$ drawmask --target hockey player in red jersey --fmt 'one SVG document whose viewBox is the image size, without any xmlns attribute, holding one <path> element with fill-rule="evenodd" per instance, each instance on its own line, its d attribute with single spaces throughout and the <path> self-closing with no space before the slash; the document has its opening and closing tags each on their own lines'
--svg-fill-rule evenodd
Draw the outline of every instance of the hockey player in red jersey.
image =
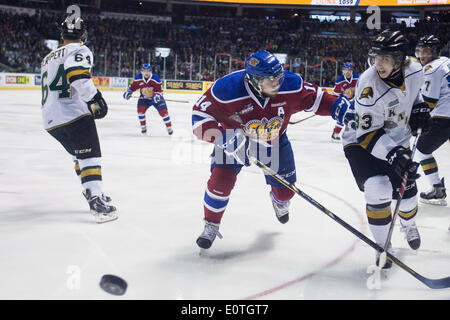
<svg viewBox="0 0 450 320">
<path fill-rule="evenodd" d="M 163 91 L 160 78 L 155 74 L 152 73 L 151 65 L 145 64 L 141 67 L 141 71 L 134 79 L 128 89 L 124 92 L 123 97 L 127 100 L 131 98 L 133 92 L 139 90 L 140 92 L 140 97 L 137 103 L 137 108 L 138 116 L 141 127 L 141 133 L 146 134 L 147 130 L 145 113 L 150 106 L 154 106 L 162 118 L 170 136 L 173 132 L 172 125 L 165 100 L 163 96 Z"/>
<path fill-rule="evenodd" d="M 293 152 L 286 131 L 291 114 L 302 111 L 309 111 L 321 115 L 330 115 L 347 123 L 354 114 L 349 112 L 350 102 L 344 97 L 336 97 L 321 89 L 315 84 L 304 82 L 300 76 L 285 70 L 275 56 L 267 51 L 261 50 L 251 55 L 245 62 L 245 69 L 229 74 L 218 80 L 193 106 L 192 123 L 194 134 L 198 139 L 215 144 L 212 156 L 211 173 L 204 196 L 204 214 L 205 224 L 204 231 L 197 240 L 197 244 L 200 248 L 207 249 L 211 246 L 216 236 L 220 237 L 219 226 L 238 175 L 243 166 L 250 166 L 249 156 L 257 158 L 291 183 L 296 182 L 296 172 Z M 270 176 L 265 176 L 266 183 L 272 187 L 269 195 L 277 218 L 281 224 L 289 220 L 289 203 L 294 193 Z"/>
<path fill-rule="evenodd" d="M 343 74 L 336 79 L 335 86 L 332 93 L 338 96 L 345 96 L 348 100 L 353 100 L 356 84 L 359 78 L 359 74 L 353 72 L 353 66 L 351 62 L 344 62 L 342 72 Z M 337 121 L 332 134 L 332 141 L 340 142 L 340 134 L 342 129 L 344 125 L 338 121 Z"/>
</svg>

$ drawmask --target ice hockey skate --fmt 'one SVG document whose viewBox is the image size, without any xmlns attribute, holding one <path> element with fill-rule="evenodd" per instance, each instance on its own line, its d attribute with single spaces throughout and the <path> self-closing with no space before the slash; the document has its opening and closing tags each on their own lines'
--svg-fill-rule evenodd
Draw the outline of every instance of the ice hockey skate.
<svg viewBox="0 0 450 320">
<path fill-rule="evenodd" d="M 340 135 L 338 133 L 334 132 L 333 132 L 331 137 L 331 141 L 334 142 L 340 142 L 341 140 Z"/>
<path fill-rule="evenodd" d="M 92 195 L 88 188 L 83 194 L 84 194 L 89 204 L 91 213 L 92 213 L 97 223 L 102 223 L 111 221 L 116 220 L 118 216 L 116 207 L 109 205 L 104 199 L 110 198 L 106 196 L 102 195 L 101 197 Z"/>
<path fill-rule="evenodd" d="M 275 199 L 272 192 L 270 192 L 270 195 L 272 202 L 273 207 L 277 218 L 280 223 L 284 224 L 288 222 L 289 220 L 289 209 L 290 201 L 288 201 L 284 203 L 279 202 L 277 199 Z"/>
<path fill-rule="evenodd" d="M 216 237 L 216 236 L 222 239 L 222 236 L 219 231 L 219 224 L 211 222 L 205 220 L 205 226 L 203 231 L 201 235 L 197 238 L 196 242 L 199 247 L 203 249 L 207 249 L 211 247 L 212 244 Z"/>
<path fill-rule="evenodd" d="M 103 193 L 101 197 L 104 202 L 109 203 L 112 201 L 111 197 L 108 196 L 104 194 Z M 82 192 L 83 195 L 88 202 L 89 204 L 90 192 L 89 194 L 86 190 Z"/>
<path fill-rule="evenodd" d="M 172 127 L 167 127 L 167 131 L 169 135 L 172 135 L 173 134 L 173 130 Z"/>
<path fill-rule="evenodd" d="M 414 221 L 411 225 L 403 225 L 402 220 L 401 223 L 401 227 L 399 231 L 404 232 L 406 240 L 411 248 L 411 249 L 415 250 L 419 249 L 421 242 L 420 234 L 419 233 L 416 225 Z"/>
<path fill-rule="evenodd" d="M 142 126 L 141 129 L 141 134 L 146 135 L 147 131 L 147 130 L 146 126 Z"/>
<path fill-rule="evenodd" d="M 421 192 L 420 195 L 420 202 L 423 203 L 435 205 L 445 206 L 447 205 L 446 196 L 446 190 L 444 182 L 444 178 L 442 178 L 440 183 L 436 184 L 434 184 L 432 189 L 428 192 Z"/>
</svg>

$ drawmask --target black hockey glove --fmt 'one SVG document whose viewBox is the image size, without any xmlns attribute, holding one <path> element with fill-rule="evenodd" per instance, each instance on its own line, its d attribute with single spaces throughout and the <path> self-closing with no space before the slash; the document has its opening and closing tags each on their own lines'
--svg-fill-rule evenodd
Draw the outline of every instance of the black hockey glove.
<svg viewBox="0 0 450 320">
<path fill-rule="evenodd" d="M 106 116 L 106 115 L 108 111 L 108 107 L 99 90 L 97 90 L 97 94 L 93 97 L 91 101 L 87 102 L 89 109 L 94 117 L 94 119 L 100 119 Z"/>
<path fill-rule="evenodd" d="M 244 134 L 242 130 L 238 129 L 227 129 L 223 135 L 217 138 L 215 142 L 216 148 L 221 149 L 230 160 L 226 160 L 227 164 L 238 164 L 248 166 L 250 166 L 249 154 L 250 142 L 248 137 Z M 215 153 L 221 151 L 216 149 Z M 232 162 L 234 163 L 227 163 Z"/>
<path fill-rule="evenodd" d="M 422 134 L 426 134 L 430 131 L 432 124 L 430 113 L 431 110 L 427 104 L 423 102 L 413 106 L 410 117 L 409 123 L 413 136 L 416 136 L 419 128 L 423 129 L 422 130 Z"/>
<path fill-rule="evenodd" d="M 408 182 L 412 182 L 420 177 L 417 171 L 419 167 L 419 163 L 412 161 L 410 154 L 410 150 L 403 148 L 405 147 L 397 146 L 388 153 L 386 157 L 389 164 L 391 165 L 394 172 L 401 177 L 408 171 Z"/>
</svg>

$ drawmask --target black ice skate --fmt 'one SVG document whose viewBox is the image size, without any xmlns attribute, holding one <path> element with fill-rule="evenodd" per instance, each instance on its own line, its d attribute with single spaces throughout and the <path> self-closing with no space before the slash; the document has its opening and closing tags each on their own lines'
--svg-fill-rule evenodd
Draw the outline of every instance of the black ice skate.
<svg viewBox="0 0 450 320">
<path fill-rule="evenodd" d="M 211 222 L 205 220 L 205 226 L 203 231 L 196 241 L 197 245 L 202 249 L 206 249 L 210 248 L 212 244 L 216 237 L 217 235 L 222 240 L 222 236 L 219 231 L 219 224 Z"/>
<path fill-rule="evenodd" d="M 446 196 L 446 190 L 444 182 L 444 178 L 442 178 L 440 183 L 436 184 L 434 184 L 432 190 L 428 192 L 421 192 L 420 195 L 420 202 L 430 204 L 436 205 L 445 206 L 447 205 Z"/>
<path fill-rule="evenodd" d="M 169 135 L 172 135 L 173 133 L 173 129 L 171 127 L 167 127 L 167 131 Z"/>
<path fill-rule="evenodd" d="M 335 133 L 334 130 L 331 137 L 331 141 L 334 142 L 340 142 L 341 140 L 340 135 L 337 133 Z"/>
<path fill-rule="evenodd" d="M 146 126 L 142 126 L 144 127 L 141 127 L 141 132 L 144 136 L 147 132 L 147 130 Z"/>
<path fill-rule="evenodd" d="M 272 192 L 270 192 L 270 195 L 272 202 L 273 207 L 276 214 L 276 216 L 279 222 L 283 224 L 287 223 L 289 220 L 289 207 L 290 201 L 285 202 L 287 203 L 282 204 L 275 199 Z"/>
<path fill-rule="evenodd" d="M 102 223 L 115 220 L 118 218 L 117 210 L 116 207 L 109 205 L 103 198 L 103 194 L 101 197 L 97 196 L 92 196 L 90 190 L 88 189 L 82 194 L 84 194 L 89 204 L 91 213 L 93 214 L 97 223 Z M 107 195 L 106 197 L 110 199 Z"/>
<path fill-rule="evenodd" d="M 402 220 L 401 222 L 401 227 L 400 231 L 405 233 L 405 237 L 411 249 L 416 250 L 420 248 L 421 242 L 420 234 L 419 233 L 416 225 L 414 221 L 411 225 L 403 225 Z"/>
<path fill-rule="evenodd" d="M 112 198 L 104 194 L 103 193 L 101 197 L 104 202 L 109 203 L 112 201 Z M 90 193 L 89 191 L 89 195 L 87 191 L 83 191 L 82 193 L 85 198 L 88 202 L 89 204 Z"/>
</svg>

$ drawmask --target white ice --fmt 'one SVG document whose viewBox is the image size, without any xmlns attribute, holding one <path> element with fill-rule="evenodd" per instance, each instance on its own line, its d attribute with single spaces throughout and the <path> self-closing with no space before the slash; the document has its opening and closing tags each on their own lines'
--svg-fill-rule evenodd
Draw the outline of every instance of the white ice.
<svg viewBox="0 0 450 320">
<path fill-rule="evenodd" d="M 118 208 L 119 220 L 97 225 L 90 214 L 70 157 L 58 142 L 43 130 L 40 109 L 40 90 L 25 91 L 0 91 L 0 299 L 309 299 L 450 299 L 450 289 L 432 290 L 396 265 L 380 281 L 371 267 L 375 259 L 375 251 L 299 196 L 293 197 L 289 224 L 282 225 L 276 220 L 262 173 L 255 167 L 245 168 L 240 174 L 221 224 L 222 239 L 217 239 L 205 255 L 201 257 L 195 241 L 203 229 L 203 194 L 208 179 L 210 145 L 198 141 L 191 135 L 191 108 L 198 95 L 166 93 L 166 99 L 189 100 L 189 103 L 167 102 L 174 129 L 174 136 L 168 136 L 162 121 L 154 108 L 147 113 L 149 131 L 145 137 L 141 135 L 136 112 L 136 100 L 124 101 L 121 92 L 103 91 L 110 108 L 107 118 L 97 121 L 103 156 L 102 169 L 105 192 L 113 198 L 113 204 Z M 372 239 L 366 219 L 364 196 L 357 188 L 340 144 L 330 142 L 334 122 L 328 117 L 317 116 L 288 128 L 288 132 L 295 154 L 298 181 L 297 186 L 338 216 Z M 422 246 L 417 253 L 411 252 L 397 225 L 393 235 L 393 244 L 399 259 L 415 271 L 428 278 L 450 277 L 450 208 L 421 205 L 416 221 L 422 235 Z M 102 274 L 115 274 L 129 282 L 125 296 L 115 297 L 101 290 L 99 283 Z M 435 153 L 441 175 L 450 178 L 450 146 L 448 142 Z M 429 188 L 427 181 L 421 176 L 418 183 L 421 192 Z"/>
</svg>

